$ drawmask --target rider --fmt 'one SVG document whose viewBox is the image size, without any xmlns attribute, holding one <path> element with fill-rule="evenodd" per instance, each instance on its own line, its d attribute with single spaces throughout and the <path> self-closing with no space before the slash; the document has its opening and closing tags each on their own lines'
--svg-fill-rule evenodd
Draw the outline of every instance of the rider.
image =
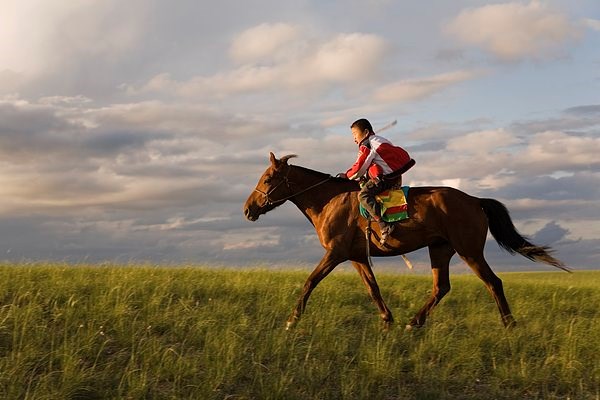
<svg viewBox="0 0 600 400">
<path fill-rule="evenodd" d="M 355 142 L 359 147 L 357 160 L 347 172 L 338 175 L 352 180 L 367 179 L 366 183 L 362 187 L 358 195 L 360 203 L 379 224 L 381 231 L 381 245 L 385 242 L 394 229 L 394 225 L 384 222 L 381 217 L 381 208 L 374 196 L 392 187 L 397 181 L 384 178 L 405 166 L 411 159 L 407 151 L 398 146 L 394 146 L 389 140 L 375 134 L 371 124 L 368 120 L 363 118 L 356 121 L 351 125 L 351 131 Z"/>
</svg>

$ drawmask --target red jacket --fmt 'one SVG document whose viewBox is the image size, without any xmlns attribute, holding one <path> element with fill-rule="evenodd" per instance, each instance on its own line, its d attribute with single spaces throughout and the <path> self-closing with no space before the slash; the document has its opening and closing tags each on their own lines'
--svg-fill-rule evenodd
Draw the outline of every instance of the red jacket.
<svg viewBox="0 0 600 400">
<path fill-rule="evenodd" d="M 369 177 L 374 178 L 389 174 L 403 167 L 410 159 L 408 152 L 399 146 L 395 146 L 388 140 L 380 136 L 374 135 L 370 135 L 359 144 L 359 150 L 357 159 L 353 166 L 345 173 L 347 177 L 354 180 L 358 179 L 368 172 Z"/>
</svg>

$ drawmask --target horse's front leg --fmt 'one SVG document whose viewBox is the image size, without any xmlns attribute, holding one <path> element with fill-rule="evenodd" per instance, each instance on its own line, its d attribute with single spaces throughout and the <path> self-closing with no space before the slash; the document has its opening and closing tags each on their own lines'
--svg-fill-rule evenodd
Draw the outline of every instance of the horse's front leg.
<svg viewBox="0 0 600 400">
<path fill-rule="evenodd" d="M 384 324 L 384 329 L 389 329 L 394 320 L 392 314 L 382 297 L 374 274 L 368 263 L 360 262 L 352 262 L 353 265 L 358 272 L 368 290 L 369 294 L 379 309 L 380 316 Z"/>
<path fill-rule="evenodd" d="M 303 287 L 302 293 L 295 307 L 287 321 L 286 326 L 286 330 L 290 330 L 296 325 L 305 309 L 306 305 L 311 293 L 321 280 L 325 278 L 340 262 L 344 261 L 340 257 L 335 255 L 332 251 L 328 251 L 317 266 L 310 275 L 306 281 Z"/>
</svg>

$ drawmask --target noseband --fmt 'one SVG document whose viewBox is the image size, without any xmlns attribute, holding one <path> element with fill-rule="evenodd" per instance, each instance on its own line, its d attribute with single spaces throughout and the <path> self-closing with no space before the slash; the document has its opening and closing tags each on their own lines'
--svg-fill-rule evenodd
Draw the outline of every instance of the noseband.
<svg viewBox="0 0 600 400">
<path fill-rule="evenodd" d="M 270 196 L 280 185 L 284 183 L 288 190 L 292 191 L 291 185 L 294 183 L 289 181 L 288 176 L 291 169 L 289 166 L 286 174 L 282 180 L 274 186 L 267 192 L 261 191 L 260 189 L 256 188 L 253 190 L 261 194 L 265 197 L 265 201 L 261 207 L 268 206 L 277 203 L 282 203 L 287 200 L 295 196 L 299 195 L 308 191 L 328 181 L 332 176 L 330 175 L 325 179 L 313 185 L 298 192 L 277 200 L 272 200 Z"/>
</svg>

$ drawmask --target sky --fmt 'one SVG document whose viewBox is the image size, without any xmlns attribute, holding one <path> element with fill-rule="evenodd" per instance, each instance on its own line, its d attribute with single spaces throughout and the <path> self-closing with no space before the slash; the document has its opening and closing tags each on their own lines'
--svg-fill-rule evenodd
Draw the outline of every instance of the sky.
<svg viewBox="0 0 600 400">
<path fill-rule="evenodd" d="M 242 206 L 269 163 L 269 152 L 299 155 L 291 163 L 332 174 L 347 170 L 358 154 L 348 126 L 358 118 L 368 118 L 376 129 L 396 119 L 398 124 L 381 135 L 408 150 L 418 164 L 403 177 L 405 185 L 450 185 L 478 197 L 494 197 L 507 205 L 518 229 L 538 244 L 553 246 L 556 256 L 575 269 L 599 267 L 600 244 L 600 4 L 595 0 L 492 2 L 471 0 L 416 2 L 383 0 L 275 1 L 162 1 L 154 0 L 53 2 L 41 0 L 4 0 L 0 2 L 0 260 L 180 264 L 293 267 L 317 262 L 324 253 L 308 220 L 289 202 L 252 223 L 243 217 Z M 486 256 L 495 270 L 534 269 L 533 262 L 501 252 L 492 238 L 486 247 Z M 409 255 L 420 268 L 429 268 L 425 251 Z M 375 260 L 375 264 L 402 266 L 402 259 Z"/>
</svg>

